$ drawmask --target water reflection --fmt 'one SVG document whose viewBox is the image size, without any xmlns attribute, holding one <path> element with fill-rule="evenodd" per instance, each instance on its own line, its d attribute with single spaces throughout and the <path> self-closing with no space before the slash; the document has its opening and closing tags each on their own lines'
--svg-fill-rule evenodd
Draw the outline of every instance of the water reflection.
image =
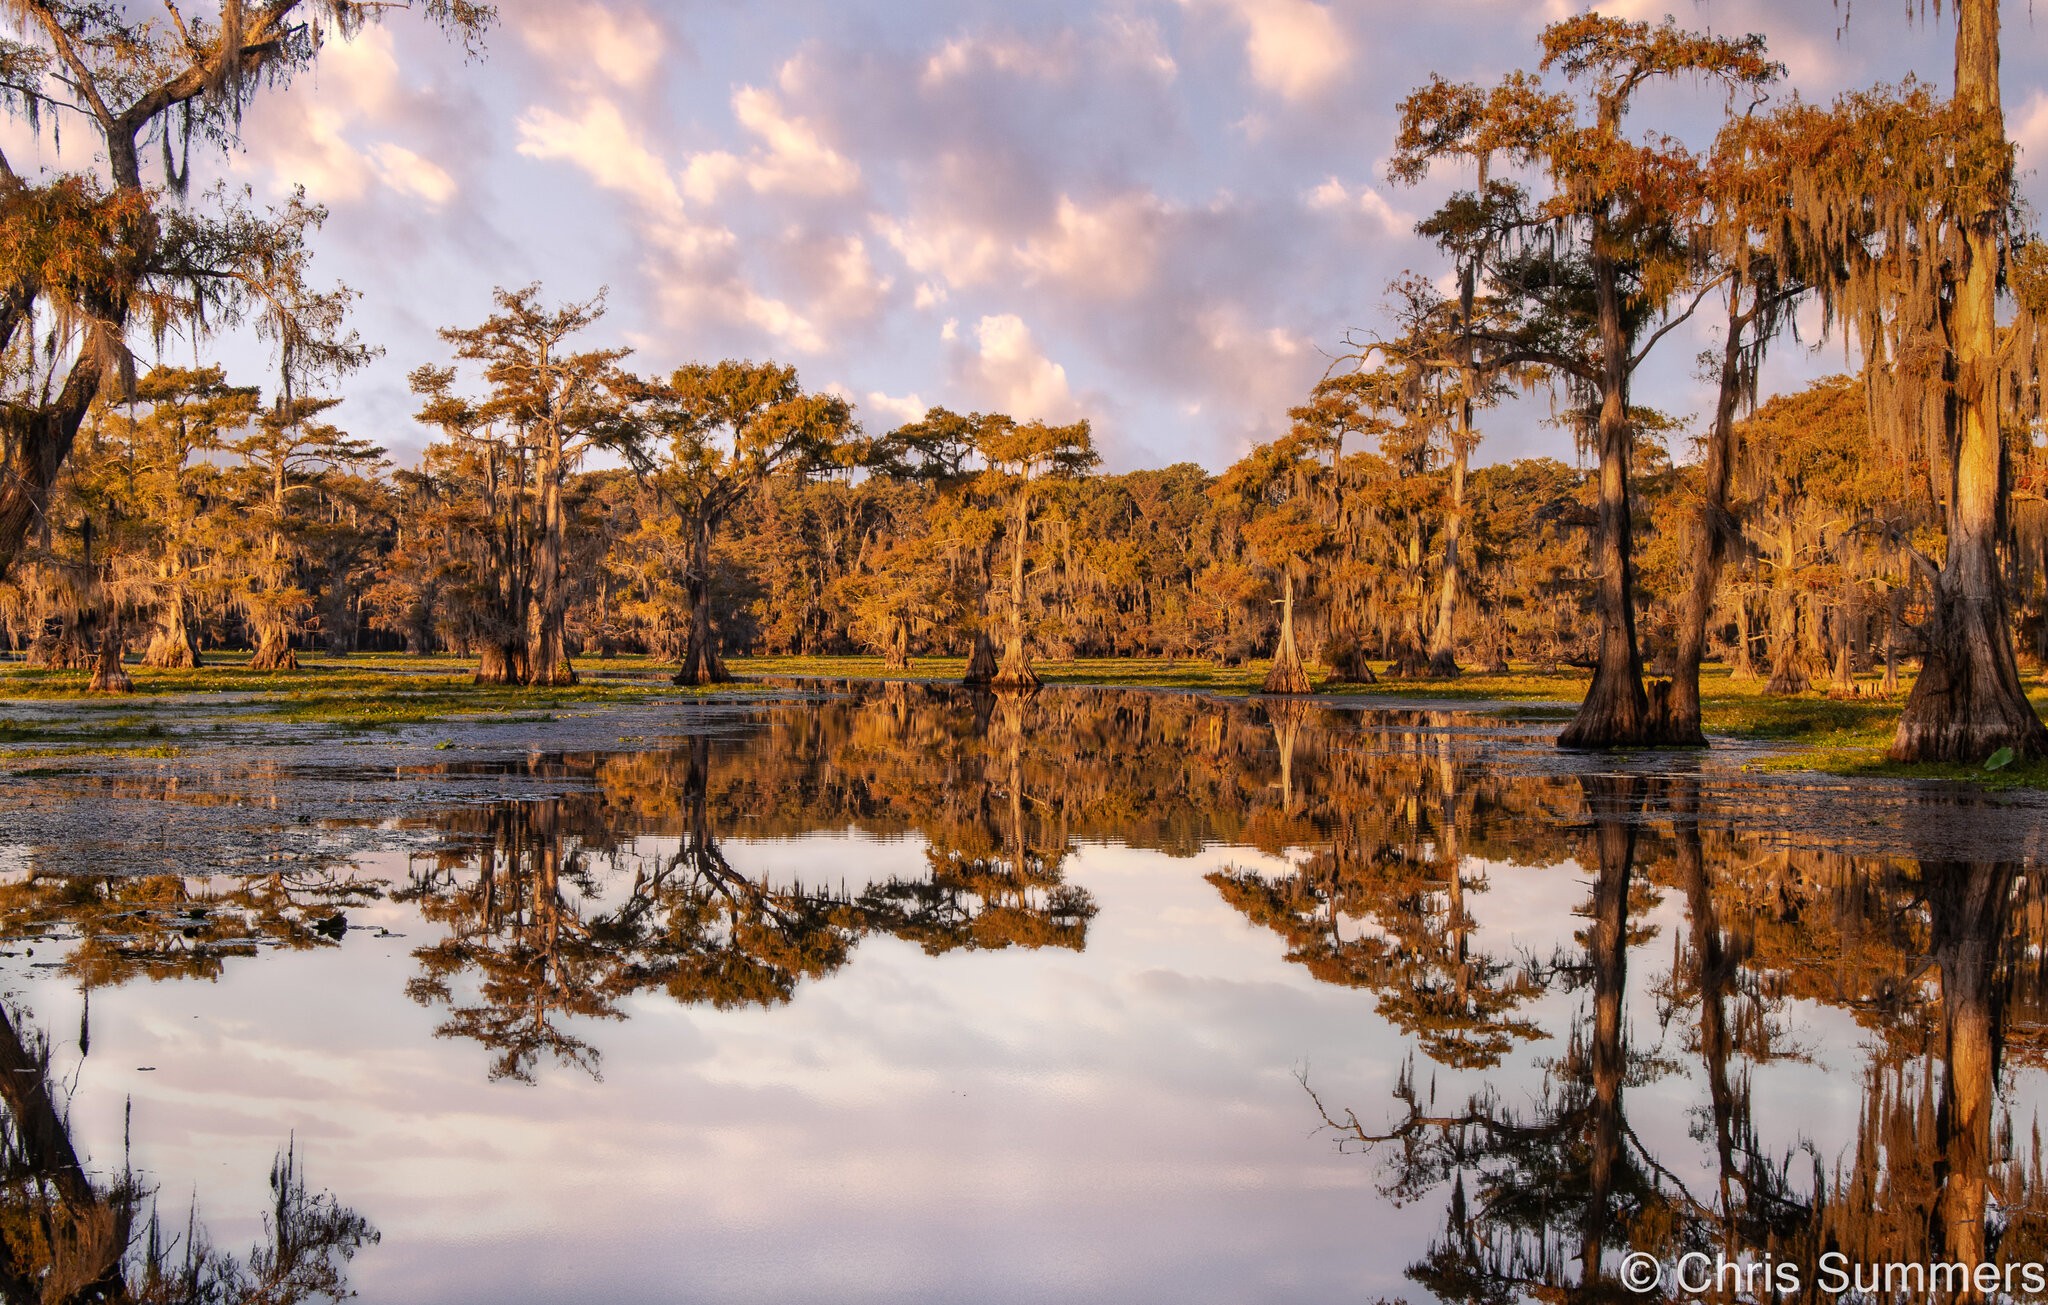
<svg viewBox="0 0 2048 1305">
<path fill-rule="evenodd" d="M 843 985 L 868 947 L 961 968 L 970 952 L 1030 959 L 1018 985 L 1098 956 L 1114 920 L 1083 868 L 1095 843 L 1169 856 L 1212 909 L 1179 914 L 1192 977 L 1220 929 L 1257 942 L 1270 990 L 1295 977 L 1335 994 L 1377 1063 L 1402 1066 L 1391 1104 L 1360 1089 L 1365 1071 L 1302 1073 L 1311 1092 L 1288 1107 L 1332 1126 L 1392 1203 L 1431 1209 L 1431 1228 L 1394 1249 L 1411 1289 L 1448 1302 L 1644 1299 L 1619 1277 L 1624 1255 L 1752 1257 L 1802 1266 L 1804 1300 L 1825 1298 L 1814 1271 L 1831 1252 L 1852 1265 L 1949 1261 L 2019 1266 L 2048 1256 L 2035 1106 L 2048 1026 L 2048 925 L 2032 864 L 2022 857 L 1955 862 L 1952 837 L 1983 814 L 1933 792 L 1892 795 L 1927 843 L 1878 856 L 1808 845 L 1786 810 L 1683 762 L 1593 771 L 1508 763 L 1517 734 L 1440 711 L 1361 714 L 1294 702 L 1234 707 L 1195 697 L 1102 690 L 1007 698 L 897 685 L 763 708 L 751 726 L 637 751 L 539 754 L 505 768 L 554 787 L 548 798 L 461 806 L 429 822 L 433 845 L 387 881 L 350 866 L 300 866 L 239 880 L 21 878 L 0 885 L 0 934 L 62 943 L 62 974 L 85 988 L 221 974 L 253 956 L 350 948 L 349 912 L 408 911 L 405 990 L 472 1076 L 538 1085 L 600 1076 L 615 1026 L 655 1004 L 773 1021 L 805 991 Z M 1217 1043 L 1226 1057 L 1260 1018 L 1217 1005 Z M 1669 1299 L 1748 1300 L 1760 1282 L 1723 1278 Z M 1317 1063 L 1312 1044 L 1285 1068 Z"/>
<path fill-rule="evenodd" d="M 368 1221 L 327 1193 L 308 1188 L 294 1147 L 281 1149 L 269 1175 L 271 1206 L 263 1217 L 264 1240 L 240 1257 L 213 1245 L 195 1207 L 183 1217 L 163 1218 L 149 1180 L 124 1164 L 119 1172 L 94 1173 L 74 1142 L 61 1086 L 52 1080 L 49 1043 L 25 1011 L 0 1002 L 0 1257 L 0 1300 L 45 1305 L 270 1305 L 348 1298 L 348 1262 L 379 1237 Z"/>
<path fill-rule="evenodd" d="M 1407 1274 L 1443 1301 L 1834 1299 L 1844 1283 L 1870 1300 L 2037 1298 L 2048 1223 L 2038 1125 L 2001 1108 L 2007 1049 L 2015 1008 L 2040 1009 L 2040 933 L 2020 923 L 2035 890 L 2021 865 L 1924 860 L 1873 864 L 1781 853 L 1760 859 L 1734 839 L 1720 880 L 1710 872 L 1696 784 L 1604 776 L 1584 779 L 1583 866 L 1593 875 L 1573 955 L 1546 972 L 1581 993 L 1564 1052 L 1549 1063 L 1533 1104 L 1485 1087 L 1449 1110 L 1411 1061 L 1389 1115 L 1373 1124 L 1310 1095 L 1342 1142 L 1379 1160 L 1385 1192 L 1408 1201 L 1439 1190 L 1446 1205 L 1442 1229 Z M 1797 1134 L 1765 1138 L 1755 1075 L 1772 1062 L 1806 1059 L 1784 1033 L 1797 971 L 1872 1032 L 1859 1117 L 1848 1148 L 1831 1157 Z M 1658 893 L 1667 886 L 1681 894 L 1685 932 L 1659 985 L 1665 1019 L 1691 1014 L 1690 1067 L 1669 1058 L 1662 1040 L 1634 1038 L 1625 1012 L 1632 954 L 1651 954 Z M 1707 1099 L 1690 1136 L 1708 1155 L 1668 1154 L 1633 1127 L 1626 1098 L 1680 1071 L 1703 1079 Z M 1661 1295 L 1616 1276 L 1625 1252 L 1650 1252 L 1666 1266 Z M 2000 1291 L 1980 1291 L 1973 1276 L 1928 1277 L 1939 1264 L 1996 1266 Z M 1747 925 L 1799 934 L 1777 957 L 1759 951 Z M 1930 830 L 1969 812 L 1928 808 Z M 1668 837 L 1644 819 L 1652 796 Z"/>
</svg>

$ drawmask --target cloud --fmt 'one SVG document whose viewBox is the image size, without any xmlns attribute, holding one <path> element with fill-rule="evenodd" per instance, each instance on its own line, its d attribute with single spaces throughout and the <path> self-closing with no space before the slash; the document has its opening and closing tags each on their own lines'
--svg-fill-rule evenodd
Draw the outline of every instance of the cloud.
<svg viewBox="0 0 2048 1305">
<path fill-rule="evenodd" d="M 983 82 L 992 74 L 1049 82 L 1069 82 L 1084 75 L 1091 65 L 1112 67 L 1126 73 L 1136 71 L 1169 81 L 1178 74 L 1178 64 L 1169 52 L 1156 22 L 1124 13 L 1101 14 L 1089 30 L 1066 26 L 1048 35 L 1034 37 L 1015 32 L 963 33 L 948 39 L 926 59 L 919 81 L 927 91 L 955 81 Z"/>
<path fill-rule="evenodd" d="M 2036 89 L 2028 98 L 2024 105 L 2013 116 L 2009 134 L 2019 149 L 2023 166 L 2039 171 L 2048 168 L 2048 92 Z"/>
<path fill-rule="evenodd" d="M 1011 253 L 999 236 L 977 223 L 941 217 L 923 219 L 907 216 L 877 215 L 872 221 L 873 228 L 915 273 L 934 274 L 951 287 L 974 286 L 988 281 L 1004 266 Z"/>
<path fill-rule="evenodd" d="M 541 105 L 530 109 L 517 123 L 520 153 L 531 158 L 568 162 L 583 171 L 600 187 L 628 195 L 651 208 L 679 211 L 683 201 L 675 178 L 659 157 L 648 149 L 614 102 L 599 96 L 588 100 L 573 118 Z"/>
<path fill-rule="evenodd" d="M 1070 421 L 1082 415 L 1071 391 L 1065 368 L 1045 355 L 1025 322 L 1013 313 L 982 316 L 974 331 L 975 351 L 967 361 L 965 383 L 999 409 L 1026 420 Z"/>
<path fill-rule="evenodd" d="M 1355 193 L 1333 174 L 1303 196 L 1304 201 L 1311 210 L 1333 214 L 1361 216 L 1380 227 L 1389 235 L 1406 236 L 1413 232 L 1416 220 L 1413 215 L 1398 209 L 1370 185 L 1361 185 Z"/>
<path fill-rule="evenodd" d="M 1163 204 L 1148 189 L 1126 193 L 1090 210 L 1062 194 L 1052 228 L 1030 238 L 1016 254 L 1021 265 L 1035 275 L 1058 282 L 1089 298 L 1127 299 L 1147 288 L 1156 273 L 1162 229 L 1169 217 Z"/>
<path fill-rule="evenodd" d="M 435 207 L 445 206 L 456 195 L 458 187 L 454 179 L 445 169 L 408 148 L 386 141 L 371 145 L 369 154 L 381 180 L 395 191 L 414 196 Z"/>
<path fill-rule="evenodd" d="M 741 89 L 732 99 L 735 117 L 744 128 L 762 140 L 764 148 L 752 152 L 743 171 L 751 188 L 761 193 L 827 197 L 846 194 L 859 187 L 860 168 L 825 142 L 816 124 L 788 112 L 773 93 L 750 87 Z"/>
<path fill-rule="evenodd" d="M 920 420 L 930 408 L 916 393 L 898 397 L 892 396 L 880 391 L 870 391 L 862 402 L 867 409 L 882 416 L 895 426 Z"/>
<path fill-rule="evenodd" d="M 1294 103 L 1315 99 L 1331 88 L 1348 69 L 1354 56 L 1350 37 L 1327 6 L 1312 0 L 1181 0 L 1185 3 L 1220 3 L 1245 28 L 1245 49 L 1252 81 L 1262 89 Z"/>
<path fill-rule="evenodd" d="M 439 210 L 456 200 L 462 186 L 448 168 L 384 133 L 402 130 L 415 143 L 438 125 L 429 109 L 440 106 L 433 97 L 408 90 L 389 29 L 375 25 L 346 40 L 329 39 L 305 89 L 264 103 L 262 115 L 252 117 L 248 132 L 253 147 L 249 155 L 232 155 L 227 166 L 234 171 L 255 171 L 249 157 L 267 157 L 272 192 L 282 194 L 302 184 L 317 201 L 336 205 L 356 205 L 372 199 L 380 189 Z"/>
<path fill-rule="evenodd" d="M 522 8 L 513 23 L 527 47 L 550 68 L 561 72 L 568 83 L 590 89 L 606 86 L 638 91 L 647 87 L 662 66 L 668 43 L 662 24 L 638 5 L 614 5 L 585 0 L 551 0 Z"/>
<path fill-rule="evenodd" d="M 1073 76 L 1078 63 L 1075 34 L 1068 28 L 1051 41 L 1035 42 L 1014 34 L 962 35 L 947 40 L 926 62 L 921 80 L 927 88 L 992 71 L 1045 80 L 1061 80 Z"/>
</svg>

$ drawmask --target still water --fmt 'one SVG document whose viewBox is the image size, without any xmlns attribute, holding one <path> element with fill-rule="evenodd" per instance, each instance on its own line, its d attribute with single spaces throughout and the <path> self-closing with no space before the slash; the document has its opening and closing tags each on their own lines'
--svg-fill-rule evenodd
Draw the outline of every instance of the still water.
<svg viewBox="0 0 2048 1305">
<path fill-rule="evenodd" d="M 8 1119 L 0 1196 L 0 1297 L 10 1301 L 316 1299 L 346 1289 L 378 1301 L 1461 1301 L 1678 1299 L 1622 1286 L 1629 1253 L 1769 1256 L 1807 1271 L 1830 1251 L 1858 1262 L 2048 1259 L 2038 1128 L 2047 1040 L 2039 813 L 1929 788 L 1790 781 L 1746 774 L 1736 758 L 1559 759 L 1540 728 L 1469 713 L 1240 704 L 1167 694 L 1063 689 L 1015 700 L 898 685 L 748 702 L 694 722 L 648 709 L 614 747 L 460 748 L 391 766 L 335 757 L 156 784 L 84 775 L 0 791 L 21 815 L 0 883 L 0 1092 Z M 71 874 L 50 813 L 90 814 L 111 789 L 125 805 L 249 808 L 283 829 L 356 829 L 354 838 L 225 875 L 193 844 L 122 877 Z M 344 801 L 314 784 L 320 764 L 353 766 Z M 379 784 L 416 796 L 395 816 L 380 806 Z"/>
</svg>

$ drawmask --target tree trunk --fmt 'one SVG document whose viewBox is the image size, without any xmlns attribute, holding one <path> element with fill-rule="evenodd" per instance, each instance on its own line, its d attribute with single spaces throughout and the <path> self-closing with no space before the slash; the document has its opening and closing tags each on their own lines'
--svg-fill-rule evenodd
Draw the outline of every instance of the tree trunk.
<svg viewBox="0 0 2048 1305">
<path fill-rule="evenodd" d="M 967 686 L 989 686 L 997 674 L 998 665 L 994 642 L 985 629 L 977 631 L 963 681 Z"/>
<path fill-rule="evenodd" d="M 184 598 L 179 586 L 173 584 L 171 594 L 164 604 L 158 619 L 158 627 L 144 655 L 143 665 L 160 669 L 188 669 L 200 667 L 202 661 L 195 635 L 189 624 Z"/>
<path fill-rule="evenodd" d="M 1747 596 L 1738 593 L 1735 606 L 1735 613 L 1737 625 L 1737 644 L 1732 674 L 1739 679 L 1752 680 L 1758 678 L 1754 650 L 1755 635 Z"/>
<path fill-rule="evenodd" d="M 910 667 L 909 644 L 909 622 L 898 620 L 894 627 L 887 646 L 886 663 L 891 669 L 906 670 Z"/>
<path fill-rule="evenodd" d="M 523 640 L 487 640 L 479 651 L 479 665 L 473 676 L 473 682 L 478 685 L 506 686 L 528 683 L 530 670 L 528 650 Z"/>
<path fill-rule="evenodd" d="M 122 623 L 117 614 L 107 614 L 101 627 L 98 655 L 93 676 L 89 685 L 89 692 L 124 694 L 134 691 L 132 680 L 122 668 L 124 645 Z"/>
<path fill-rule="evenodd" d="M 1774 596 L 1774 612 L 1768 641 L 1772 660 L 1772 674 L 1763 690 L 1767 695 L 1790 696 L 1806 692 L 1812 685 L 1800 658 L 1796 603 L 1788 591 Z"/>
<path fill-rule="evenodd" d="M 710 554 L 712 523 L 707 516 L 697 522 L 691 567 L 685 582 L 691 608 L 689 632 L 682 665 L 672 681 L 680 685 L 729 684 L 734 678 L 723 662 L 712 618 L 710 576 Z"/>
<path fill-rule="evenodd" d="M 1908 591 L 1904 586 L 1892 586 L 1887 593 L 1887 616 L 1884 677 L 1881 690 L 1886 697 L 1896 696 L 1900 687 L 1899 663 L 1900 659 L 1899 633 L 1903 623 Z"/>
<path fill-rule="evenodd" d="M 1623 1097 L 1628 1075 L 1626 1004 L 1629 898 L 1637 838 L 1636 818 L 1644 806 L 1642 780 L 1599 776 L 1584 780 L 1598 867 L 1585 935 L 1593 1014 L 1585 1059 L 1589 1086 L 1586 1180 L 1587 1189 L 1581 1247 L 1584 1279 L 1589 1286 L 1602 1280 L 1602 1265 L 1607 1239 L 1617 1230 L 1612 1204 L 1625 1176 L 1626 1134 Z"/>
<path fill-rule="evenodd" d="M 1935 1254 L 1973 1266 L 1991 1260 L 1986 1224 L 1997 1144 L 1992 1133 L 2002 1055 L 2001 1019 L 2010 971 L 2005 962 L 2015 867 L 2005 864 L 1956 864 L 1930 861 L 1921 865 L 1932 921 L 1931 952 L 1941 978 L 1943 1079 L 1934 1140 L 1939 1188 L 1935 1204 Z M 1958 1300 L 1982 1300 L 1982 1293 L 1962 1293 Z"/>
<path fill-rule="evenodd" d="M 1652 744 L 1660 741 L 1659 722 L 1652 719 L 1635 625 L 1631 495 L 1629 473 L 1633 432 L 1626 405 L 1628 342 L 1622 326 L 1617 271 L 1596 240 L 1594 264 L 1600 304 L 1603 374 L 1598 432 L 1599 488 L 1596 601 L 1600 623 L 1598 654 L 1593 682 L 1576 716 L 1557 741 L 1565 748 L 1607 748 Z"/>
<path fill-rule="evenodd" d="M 563 500 L 563 460 L 559 431 L 554 431 L 543 451 L 539 469 L 541 496 L 541 527 L 535 576 L 538 613 L 538 635 L 536 653 L 531 666 L 532 684 L 569 687 L 578 681 L 566 647 L 567 586 L 563 563 L 565 526 Z"/>
<path fill-rule="evenodd" d="M 1890 754 L 1895 761 L 1977 763 L 2004 747 L 2020 758 L 2048 757 L 2048 730 L 2027 700 L 2013 645 L 1998 552 L 2009 472 L 2000 427 L 1997 394 L 1999 215 L 1988 206 L 1963 232 L 1964 260 L 1951 317 L 1955 387 L 1953 446 L 1946 555 L 1932 594 L 1923 667 L 1900 718 Z M 2004 128 L 1999 80 L 1999 0 L 1963 0 L 1957 5 L 1956 100 L 1983 113 L 2003 138 Z"/>
<path fill-rule="evenodd" d="M 1856 697 L 1858 691 L 1855 679 L 1855 646 L 1854 627 L 1861 618 L 1858 589 L 1852 584 L 1845 600 L 1837 609 L 1836 647 L 1831 695 L 1840 698 Z"/>
<path fill-rule="evenodd" d="M 1719 589 L 1727 547 L 1729 494 L 1737 435 L 1735 418 L 1742 391 L 1742 286 L 1739 281 L 1729 290 L 1729 307 L 1715 418 L 1708 437 L 1700 503 L 1693 526 L 1691 575 L 1678 626 L 1673 671 L 1668 697 L 1667 742 L 1675 745 L 1704 746 L 1699 677 L 1707 640 L 1707 629 Z"/>
<path fill-rule="evenodd" d="M 263 671 L 295 671 L 301 668 L 286 632 L 277 626 L 261 629 L 258 645 L 248 664 L 248 669 Z"/>
<path fill-rule="evenodd" d="M 1471 400 L 1468 392 L 1459 406 L 1458 429 L 1452 436 L 1451 503 L 1445 526 L 1445 564 L 1439 592 L 1436 618 L 1427 670 L 1432 678 L 1451 678 L 1461 674 L 1456 658 L 1456 617 L 1462 565 L 1461 542 L 1466 509 L 1465 500 L 1471 428 Z M 1466 380 L 1470 384 L 1470 368 Z"/>
<path fill-rule="evenodd" d="M 1281 628 L 1273 664 L 1262 685 L 1261 691 L 1268 694 L 1305 694 L 1312 691 L 1312 683 L 1300 659 L 1296 643 L 1293 620 L 1293 584 L 1291 572 L 1287 572 L 1284 581 Z"/>
<path fill-rule="evenodd" d="M 0 476 L 0 581 L 6 578 L 31 530 L 47 518 L 52 490 L 84 418 L 104 379 L 104 360 L 117 355 L 108 338 L 127 317 L 125 301 L 117 307 L 108 304 L 97 315 L 104 324 L 90 325 L 61 391 L 53 402 L 42 408 L 23 406 L 11 413 L 0 413 L 0 453 L 6 456 L 7 474 Z"/>
<path fill-rule="evenodd" d="M 1025 635 L 1024 607 L 1025 597 L 1025 559 L 1029 521 L 1028 488 L 1019 492 L 1013 523 L 1012 567 L 1007 638 L 1001 663 L 991 683 L 994 688 L 1028 690 L 1040 687 L 1042 681 L 1032 668 Z"/>
</svg>

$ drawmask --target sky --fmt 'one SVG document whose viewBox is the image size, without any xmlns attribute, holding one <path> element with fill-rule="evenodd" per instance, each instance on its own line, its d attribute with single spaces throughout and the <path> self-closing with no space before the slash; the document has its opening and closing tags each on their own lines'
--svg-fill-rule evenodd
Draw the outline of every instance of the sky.
<svg viewBox="0 0 2048 1305">
<path fill-rule="evenodd" d="M 301 185 L 332 214 L 316 241 L 316 274 L 360 291 L 353 321 L 383 357 L 342 384 L 341 422 L 411 461 L 426 438 L 404 379 L 415 365 L 449 360 L 436 328 L 483 321 L 493 289 L 539 282 L 552 302 L 609 293 L 591 344 L 631 346 L 635 369 L 659 375 L 687 361 L 771 357 L 854 401 L 867 429 L 882 432 L 936 404 L 1064 421 L 1087 416 L 1110 471 L 1192 460 L 1217 469 L 1276 433 L 1353 333 L 1381 329 L 1388 283 L 1410 268 L 1437 277 L 1445 263 L 1411 228 L 1463 178 L 1448 170 L 1411 189 L 1386 180 L 1398 100 L 1432 73 L 1482 83 L 1532 63 L 1542 24 L 1588 6 L 1556 0 L 871 0 L 500 0 L 502 19 L 479 60 L 407 13 L 325 50 L 315 70 L 252 107 L 240 150 L 212 165 L 266 201 Z M 1952 26 L 1907 20 L 1908 0 L 1856 0 L 1850 22 L 1832 0 L 1617 0 L 1602 12 L 1767 36 L 1793 87 L 1813 99 L 1911 73 L 1948 85 Z M 2023 166 L 2048 156 L 2048 16 L 2008 0 L 2004 91 Z M 1640 384 L 1636 400 L 1685 418 L 1709 406 L 1694 363 L 1710 332 L 1675 334 Z M 1540 396 L 1487 415 L 1481 461 L 1572 450 Z M 1714 92 L 1683 84 L 1645 99 L 1636 124 L 1696 132 L 1720 111 Z M 1768 389 L 1845 367 L 1840 341 L 1779 349 Z M 259 344 L 243 339 L 217 348 L 245 378 L 268 367 Z"/>
</svg>

